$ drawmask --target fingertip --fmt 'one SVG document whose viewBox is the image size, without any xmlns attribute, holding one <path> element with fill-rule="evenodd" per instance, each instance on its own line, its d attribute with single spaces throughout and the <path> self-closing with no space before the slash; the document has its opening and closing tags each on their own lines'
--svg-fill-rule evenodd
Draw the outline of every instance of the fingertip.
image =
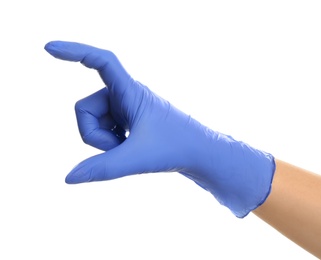
<svg viewBox="0 0 321 260">
<path fill-rule="evenodd" d="M 50 41 L 46 43 L 44 47 L 44 48 L 47 52 L 51 54 L 59 48 L 59 46 L 61 42 L 62 41 Z"/>
<path fill-rule="evenodd" d="M 44 47 L 44 48 L 47 52 L 50 48 L 51 42 L 47 42 Z"/>
<path fill-rule="evenodd" d="M 89 182 L 90 180 L 90 173 L 87 171 L 81 170 L 83 169 L 78 169 L 76 166 L 65 178 L 65 183 L 70 184 L 76 184 L 80 183 Z"/>
<path fill-rule="evenodd" d="M 73 179 L 70 175 L 69 173 L 65 178 L 65 183 L 68 184 L 76 184 L 76 181 L 75 183 Z"/>
<path fill-rule="evenodd" d="M 59 41 L 51 41 L 47 43 L 46 43 L 44 47 L 45 50 L 51 55 L 56 58 L 61 58 L 61 53 L 62 55 L 60 48 L 61 42 Z"/>
<path fill-rule="evenodd" d="M 65 183 L 68 184 L 74 184 L 74 182 L 72 182 L 68 174 L 65 178 Z"/>
<path fill-rule="evenodd" d="M 50 54 L 54 57 L 60 59 L 70 61 L 81 61 L 83 58 L 86 52 L 86 45 L 75 42 L 61 41 L 57 40 L 55 41 L 51 41 L 45 44 L 44 49 Z"/>
</svg>

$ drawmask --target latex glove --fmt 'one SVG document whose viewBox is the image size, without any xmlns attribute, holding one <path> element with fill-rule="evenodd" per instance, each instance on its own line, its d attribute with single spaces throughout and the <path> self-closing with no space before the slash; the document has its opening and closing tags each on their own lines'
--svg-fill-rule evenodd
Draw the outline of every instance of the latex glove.
<svg viewBox="0 0 321 260">
<path fill-rule="evenodd" d="M 71 184 L 85 182 L 109 180 L 135 174 L 155 172 L 180 172 L 214 195 L 219 202 L 227 207 L 238 217 L 243 217 L 263 203 L 269 194 L 275 169 L 274 159 L 272 155 L 235 140 L 231 137 L 212 130 L 197 121 L 154 93 L 144 85 L 134 80 L 125 70 L 117 58 L 112 52 L 83 44 L 70 42 L 53 41 L 46 44 L 45 49 L 52 55 L 57 58 L 70 61 L 79 61 L 87 67 L 96 69 L 107 87 L 76 103 L 76 113 L 80 132 L 84 142 L 105 151 L 81 162 L 67 175 L 66 182 Z M 126 139 L 125 132 L 130 133 Z"/>
</svg>

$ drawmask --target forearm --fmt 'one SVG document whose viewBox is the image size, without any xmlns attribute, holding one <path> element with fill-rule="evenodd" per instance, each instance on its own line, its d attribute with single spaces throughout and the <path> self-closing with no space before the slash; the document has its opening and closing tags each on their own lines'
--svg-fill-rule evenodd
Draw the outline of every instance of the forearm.
<svg viewBox="0 0 321 260">
<path fill-rule="evenodd" d="M 273 181 L 271 193 L 264 204 L 252 212 L 288 238 L 315 256 L 321 257 L 321 176 L 276 159 L 276 170 Z"/>
</svg>

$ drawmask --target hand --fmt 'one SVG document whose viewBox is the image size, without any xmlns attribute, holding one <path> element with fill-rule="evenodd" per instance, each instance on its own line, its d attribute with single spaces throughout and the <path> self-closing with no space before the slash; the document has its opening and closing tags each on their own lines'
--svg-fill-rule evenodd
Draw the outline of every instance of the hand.
<svg viewBox="0 0 321 260">
<path fill-rule="evenodd" d="M 229 136 L 213 131 L 176 108 L 167 101 L 158 96 L 145 86 L 132 78 L 123 67 L 117 58 L 112 52 L 83 44 L 70 42 L 54 41 L 46 44 L 45 49 L 52 55 L 57 58 L 70 61 L 79 61 L 88 68 L 96 69 L 104 82 L 106 87 L 76 103 L 76 113 L 79 130 L 84 142 L 107 152 L 90 157 L 79 164 L 66 176 L 66 182 L 71 184 L 85 182 L 109 180 L 129 175 L 156 172 L 179 172 L 213 194 L 218 201 L 227 207 L 238 217 L 243 217 L 264 202 L 269 193 L 275 167 L 273 156 L 236 140 Z"/>
</svg>

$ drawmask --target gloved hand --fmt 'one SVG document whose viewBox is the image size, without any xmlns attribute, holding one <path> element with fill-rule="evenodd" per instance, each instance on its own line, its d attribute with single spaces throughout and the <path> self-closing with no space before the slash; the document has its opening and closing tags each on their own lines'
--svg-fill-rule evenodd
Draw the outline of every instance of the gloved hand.
<svg viewBox="0 0 321 260">
<path fill-rule="evenodd" d="M 231 137 L 210 129 L 176 108 L 171 104 L 131 77 L 123 67 L 117 58 L 112 52 L 87 45 L 70 42 L 54 41 L 46 44 L 45 49 L 55 58 L 71 61 L 79 61 L 87 67 L 97 69 L 106 87 L 87 97 L 77 102 L 75 108 L 80 133 L 84 142 L 106 152 L 91 157 L 78 164 L 66 177 L 66 182 L 72 184 L 85 182 L 109 180 L 135 174 L 157 172 L 178 172 L 191 179 L 213 195 L 221 204 L 226 206 L 238 217 L 242 218 L 265 201 L 270 192 L 273 177 L 275 169 L 275 164 L 273 156 L 236 140 Z"/>
</svg>

